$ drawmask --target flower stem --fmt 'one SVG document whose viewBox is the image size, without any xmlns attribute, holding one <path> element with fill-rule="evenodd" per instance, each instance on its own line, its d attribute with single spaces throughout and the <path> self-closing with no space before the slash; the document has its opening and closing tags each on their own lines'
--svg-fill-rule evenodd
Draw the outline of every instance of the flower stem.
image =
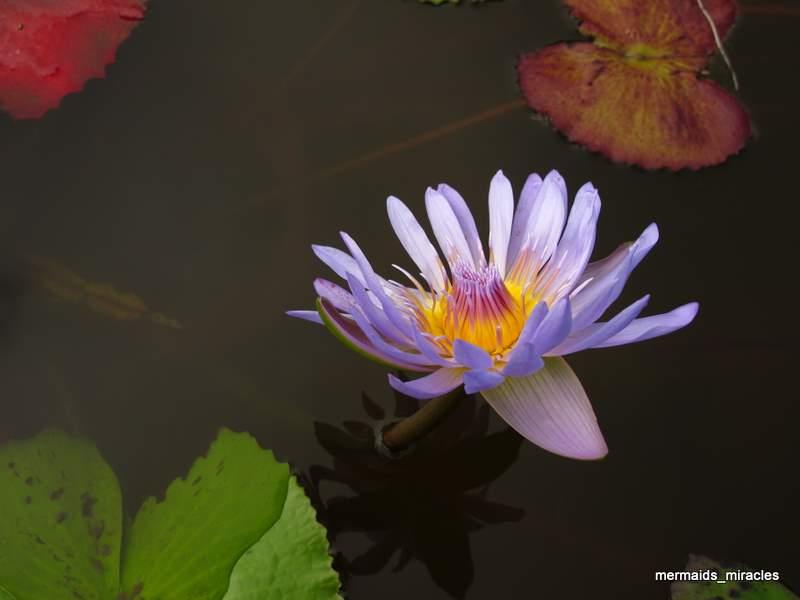
<svg viewBox="0 0 800 600">
<path fill-rule="evenodd" d="M 383 432 L 382 440 L 383 446 L 391 452 L 402 450 L 437 426 L 440 421 L 454 408 L 457 402 L 465 397 L 462 387 L 447 394 L 428 401 L 416 412 L 410 416 L 392 425 Z"/>
</svg>

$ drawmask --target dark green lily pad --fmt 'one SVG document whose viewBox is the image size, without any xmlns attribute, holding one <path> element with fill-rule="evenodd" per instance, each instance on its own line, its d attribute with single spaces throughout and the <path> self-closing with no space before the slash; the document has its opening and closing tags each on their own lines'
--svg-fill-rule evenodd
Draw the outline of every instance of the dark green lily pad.
<svg viewBox="0 0 800 600">
<path fill-rule="evenodd" d="M 0 599 L 27 600 L 109 600 L 119 587 L 119 562 L 122 527 L 121 495 L 117 479 L 92 443 L 56 431 L 46 431 L 29 440 L 8 443 L 0 447 L 0 578 Z"/>
<path fill-rule="evenodd" d="M 672 600 L 716 600 L 720 598 L 732 598 L 736 600 L 799 600 L 797 596 L 777 581 L 757 581 L 746 574 L 749 573 L 754 576 L 757 572 L 760 578 L 764 578 L 764 573 L 742 565 L 723 565 L 707 557 L 691 554 L 685 571 L 702 573 L 707 572 L 716 574 L 717 581 L 727 581 L 719 584 L 715 581 L 694 581 L 676 582 L 671 585 Z"/>
</svg>

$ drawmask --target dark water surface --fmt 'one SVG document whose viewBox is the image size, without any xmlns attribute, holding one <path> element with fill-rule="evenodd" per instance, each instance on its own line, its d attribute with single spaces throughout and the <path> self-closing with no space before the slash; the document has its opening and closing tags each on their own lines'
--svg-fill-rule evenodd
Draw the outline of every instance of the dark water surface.
<svg viewBox="0 0 800 600">
<path fill-rule="evenodd" d="M 727 43 L 758 135 L 743 153 L 720 167 L 677 175 L 622 167 L 570 145 L 516 102 L 515 55 L 578 34 L 558 3 L 510 0 L 484 6 L 434 9 L 401 0 L 304 2 L 154 0 L 146 20 L 124 45 L 106 80 L 94 81 L 40 121 L 16 122 L 0 116 L 3 198 L 0 204 L 0 436 L 26 436 L 50 424 L 92 436 L 121 477 L 129 510 L 159 491 L 205 449 L 220 425 L 247 430 L 298 470 L 315 476 L 351 599 L 465 598 L 659 600 L 669 595 L 653 571 L 682 569 L 689 553 L 702 553 L 780 572 L 789 585 L 799 589 L 796 352 L 796 163 L 800 97 L 796 35 L 800 16 L 745 13 Z M 337 230 L 350 231 L 385 275 L 393 262 L 409 263 L 387 222 L 384 199 L 393 193 L 421 212 L 425 187 L 445 180 L 463 192 L 485 231 L 487 182 L 501 167 L 519 189 L 527 173 L 559 168 L 573 192 L 587 179 L 599 187 L 604 203 L 596 255 L 600 257 L 656 220 L 662 240 L 631 280 L 623 302 L 652 292 L 651 313 L 694 299 L 701 301 L 701 315 L 688 330 L 640 345 L 581 353 L 570 360 L 592 399 L 611 451 L 603 462 L 586 464 L 556 457 L 523 442 L 473 399 L 410 461 L 388 467 L 338 449 L 342 421 L 368 421 L 361 394 L 392 411 L 394 401 L 382 370 L 344 349 L 322 329 L 283 316 L 287 308 L 312 307 L 312 277 L 326 273 L 310 252 L 311 242 L 337 244 Z M 35 283 L 31 256 L 46 257 L 85 278 L 131 292 L 184 326 L 177 331 L 144 319 L 116 321 L 82 304 L 57 300 Z"/>
</svg>

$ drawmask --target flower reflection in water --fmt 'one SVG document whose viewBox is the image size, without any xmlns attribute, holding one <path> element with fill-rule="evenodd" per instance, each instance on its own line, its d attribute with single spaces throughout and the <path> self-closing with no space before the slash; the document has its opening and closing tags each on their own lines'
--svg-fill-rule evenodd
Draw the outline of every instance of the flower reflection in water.
<svg viewBox="0 0 800 600">
<path fill-rule="evenodd" d="M 485 403 L 479 403 L 472 397 L 463 398 L 448 418 L 409 451 L 393 459 L 382 456 L 373 451 L 374 433 L 386 420 L 385 411 L 364 395 L 363 402 L 368 422 L 345 422 L 342 429 L 323 423 L 316 423 L 316 434 L 320 443 L 334 459 L 333 468 L 315 464 L 309 469 L 309 493 L 317 499 L 319 513 L 335 544 L 337 536 L 362 531 L 369 539 L 369 549 L 358 556 L 340 556 L 337 567 L 345 575 L 369 575 L 381 571 L 398 555 L 394 570 L 401 570 L 413 559 L 420 560 L 427 568 L 436 584 L 457 599 L 463 597 L 474 578 L 469 535 L 488 526 L 521 520 L 525 510 L 493 502 L 488 497 L 488 485 L 509 469 L 518 456 L 522 438 L 511 429 L 489 434 L 489 409 Z M 418 401 L 397 394 L 394 417 L 406 418 L 419 408 Z M 342 484 L 355 495 L 331 495 L 328 490 L 341 489 Z"/>
</svg>

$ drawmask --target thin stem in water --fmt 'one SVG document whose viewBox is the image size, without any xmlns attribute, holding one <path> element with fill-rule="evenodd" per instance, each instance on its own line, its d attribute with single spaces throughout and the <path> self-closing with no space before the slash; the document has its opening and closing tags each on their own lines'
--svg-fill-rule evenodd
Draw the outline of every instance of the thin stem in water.
<svg viewBox="0 0 800 600">
<path fill-rule="evenodd" d="M 708 22 L 712 32 L 716 46 L 726 64 L 731 76 L 734 88 L 737 92 L 739 88 L 738 78 L 730 60 L 725 50 L 713 19 L 711 15 L 706 8 L 702 0 L 696 0 L 701 11 Z"/>
</svg>

